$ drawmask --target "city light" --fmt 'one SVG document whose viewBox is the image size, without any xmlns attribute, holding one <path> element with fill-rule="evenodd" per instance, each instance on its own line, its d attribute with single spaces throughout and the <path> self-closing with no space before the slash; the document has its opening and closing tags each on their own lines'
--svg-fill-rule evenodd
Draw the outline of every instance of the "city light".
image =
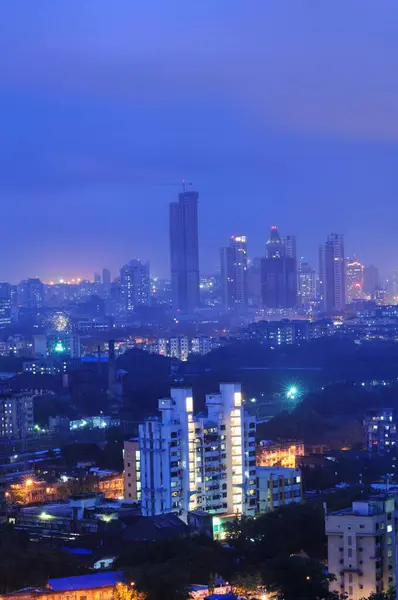
<svg viewBox="0 0 398 600">
<path fill-rule="evenodd" d="M 48 513 L 43 511 L 43 512 L 40 513 L 39 518 L 42 520 L 49 520 L 54 518 L 53 516 Z"/>
</svg>

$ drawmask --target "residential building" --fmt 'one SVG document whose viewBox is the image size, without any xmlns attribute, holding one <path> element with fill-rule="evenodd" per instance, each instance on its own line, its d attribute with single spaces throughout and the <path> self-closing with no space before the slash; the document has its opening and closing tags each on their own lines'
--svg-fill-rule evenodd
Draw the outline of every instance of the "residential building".
<svg viewBox="0 0 398 600">
<path fill-rule="evenodd" d="M 34 426 L 33 405 L 33 393 L 13 393 L 4 387 L 0 392 L 0 437 L 4 437 L 16 439 L 24 439 L 33 433 Z"/>
<path fill-rule="evenodd" d="M 270 236 L 266 245 L 265 257 L 262 261 L 262 295 L 263 305 L 267 308 L 275 309 L 294 308 L 297 303 L 297 268 L 296 257 L 291 254 L 295 251 L 295 243 L 291 241 L 288 247 L 288 251 L 291 255 L 288 254 L 286 248 L 279 235 L 277 228 L 274 225 L 271 229 Z"/>
<path fill-rule="evenodd" d="M 257 466 L 257 513 L 264 513 L 288 504 L 295 503 L 300 503 L 302 500 L 302 491 L 301 474 L 300 470 L 294 468 Z"/>
<path fill-rule="evenodd" d="M 191 352 L 194 354 L 204 355 L 208 353 L 213 349 L 212 342 L 211 338 L 207 336 L 199 336 L 191 339 Z"/>
<path fill-rule="evenodd" d="M 170 338 L 169 343 L 169 356 L 180 359 L 180 360 L 185 361 L 187 360 L 189 353 L 189 338 L 186 336 L 179 336 Z"/>
<path fill-rule="evenodd" d="M 363 298 L 364 290 L 364 267 L 356 257 L 351 259 L 347 259 L 346 264 L 346 293 L 347 303 L 350 303 L 357 299 Z"/>
<path fill-rule="evenodd" d="M 5 327 L 11 324 L 11 318 L 12 302 L 11 298 L 12 292 L 12 287 L 10 283 L 0 282 L 0 329 Z"/>
<path fill-rule="evenodd" d="M 343 311 L 346 303 L 345 298 L 345 269 L 344 246 L 344 236 L 340 234 L 331 233 L 324 244 L 320 246 L 319 255 L 319 271 L 320 281 L 319 281 L 322 306 L 323 312 Z"/>
<path fill-rule="evenodd" d="M 364 420 L 365 446 L 370 453 L 375 454 L 384 454 L 396 448 L 397 442 L 398 410 L 390 408 L 379 408 L 366 411 Z"/>
<path fill-rule="evenodd" d="M 396 577 L 396 525 L 398 514 L 395 496 L 378 495 L 365 500 L 353 502 L 352 507 L 326 515 L 326 533 L 328 540 L 328 572 L 337 578 L 330 583 L 331 590 L 341 594 L 347 594 L 348 600 L 358 600 L 369 597 L 373 593 L 380 593 L 395 585 Z"/>
<path fill-rule="evenodd" d="M 303 441 L 295 440 L 282 440 L 278 441 L 266 440 L 262 440 L 257 449 L 257 466 L 271 467 L 280 466 L 295 469 L 298 457 L 304 456 L 305 452 Z"/>
<path fill-rule="evenodd" d="M 141 474 L 140 469 L 140 460 L 139 441 L 137 437 L 124 442 L 123 458 L 124 462 L 124 500 L 141 500 L 141 483 L 140 478 Z"/>
<path fill-rule="evenodd" d="M 142 512 L 144 516 L 175 512 L 185 518 L 188 512 L 198 509 L 215 514 L 255 515 L 256 509 L 256 444 L 255 439 L 256 425 L 255 418 L 247 415 L 242 406 L 242 396 L 240 383 L 221 384 L 219 393 L 206 395 L 206 412 L 194 415 L 192 389 L 172 388 L 170 397 L 159 399 L 159 409 L 162 417 L 149 419 L 139 427 L 140 464 L 141 470 Z"/>
<path fill-rule="evenodd" d="M 143 262 L 139 259 L 134 259 L 120 269 L 120 280 L 121 302 L 124 313 L 128 313 L 140 306 L 149 306 L 150 302 L 150 267 L 149 262 Z"/>
<path fill-rule="evenodd" d="M 185 190 L 179 194 L 178 201 L 170 203 L 170 249 L 171 279 L 174 311 L 191 312 L 198 308 L 200 297 L 198 229 L 198 193 L 192 190 L 188 191 Z"/>
<path fill-rule="evenodd" d="M 246 236 L 231 236 L 230 241 L 230 245 L 221 249 L 221 271 L 222 293 L 222 299 L 223 307 L 226 312 L 233 311 L 246 311 L 248 302 L 248 283 L 247 260 L 247 251 Z"/>
</svg>

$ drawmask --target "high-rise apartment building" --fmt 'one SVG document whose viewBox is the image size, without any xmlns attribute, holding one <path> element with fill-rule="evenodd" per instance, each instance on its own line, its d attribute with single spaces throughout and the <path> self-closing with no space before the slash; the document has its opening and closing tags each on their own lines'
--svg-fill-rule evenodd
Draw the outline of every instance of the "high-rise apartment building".
<svg viewBox="0 0 398 600">
<path fill-rule="evenodd" d="M 346 264 L 346 294 L 347 302 L 350 303 L 357 299 L 363 298 L 364 288 L 364 267 L 356 257 L 351 258 L 353 259 L 347 259 Z"/>
<path fill-rule="evenodd" d="M 215 514 L 255 515 L 256 509 L 256 419 L 247 415 L 242 407 L 242 396 L 240 383 L 220 384 L 220 393 L 206 395 L 206 413 L 194 414 L 192 389 L 172 389 L 170 397 L 159 399 L 160 418 L 151 418 L 139 427 L 142 514 L 148 516 L 171 512 L 186 516 L 189 511 L 199 509 Z"/>
<path fill-rule="evenodd" d="M 11 324 L 12 291 L 11 283 L 0 282 L 0 328 L 6 327 Z"/>
<path fill-rule="evenodd" d="M 34 429 L 33 402 L 33 395 L 26 393 L 13 393 L 7 389 L 2 389 L 0 392 L 0 437 L 5 437 L 15 439 L 24 439 L 33 433 Z"/>
<path fill-rule="evenodd" d="M 231 236 L 230 245 L 221 249 L 221 271 L 222 293 L 223 306 L 225 311 L 243 311 L 247 308 L 248 298 L 247 246 L 246 241 L 246 236 Z"/>
<path fill-rule="evenodd" d="M 311 301 L 315 299 L 316 295 L 316 274 L 315 269 L 306 262 L 302 261 L 301 260 L 298 275 L 298 292 L 299 302 L 304 306 L 308 305 Z"/>
<path fill-rule="evenodd" d="M 193 312 L 199 305 L 200 298 L 199 293 L 199 256 L 198 233 L 198 193 L 194 191 L 185 191 L 179 194 L 178 202 L 170 202 L 170 250 L 171 278 L 173 298 L 173 309 L 183 312 Z"/>
<path fill-rule="evenodd" d="M 320 293 L 324 312 L 341 311 L 345 309 L 345 270 L 344 247 L 344 235 L 331 233 L 328 237 L 325 243 L 320 246 L 319 259 Z"/>
<path fill-rule="evenodd" d="M 265 257 L 262 261 L 262 296 L 264 307 L 277 309 L 286 308 L 294 308 L 297 303 L 297 266 L 295 254 L 295 236 L 288 236 L 288 251 L 290 255 L 287 254 L 286 247 L 279 235 L 277 228 L 273 226 L 266 246 Z"/>
<path fill-rule="evenodd" d="M 378 289 L 380 285 L 380 281 L 379 270 L 376 266 L 370 265 L 364 268 L 364 290 L 365 294 L 370 295 L 374 293 Z"/>
<path fill-rule="evenodd" d="M 347 594 L 348 600 L 358 600 L 369 597 L 373 593 L 379 593 L 387 590 L 395 585 L 396 575 L 396 525 L 398 514 L 395 497 L 379 495 L 366 500 L 357 501 L 352 503 L 352 507 L 326 515 L 326 533 L 328 540 L 328 572 L 336 578 L 330 585 L 331 590 L 341 594 Z"/>
<path fill-rule="evenodd" d="M 150 303 L 150 267 L 149 262 L 143 262 L 138 259 L 134 259 L 120 269 L 120 280 L 121 302 L 125 312 L 133 311 L 137 306 L 148 306 Z"/>
</svg>

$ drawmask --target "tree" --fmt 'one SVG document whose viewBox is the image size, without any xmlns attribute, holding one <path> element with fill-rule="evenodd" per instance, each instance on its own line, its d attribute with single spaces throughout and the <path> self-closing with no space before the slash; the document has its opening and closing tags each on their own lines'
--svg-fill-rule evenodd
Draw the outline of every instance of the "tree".
<svg viewBox="0 0 398 600">
<path fill-rule="evenodd" d="M 311 559 L 298 556 L 292 556 L 287 558 L 276 559 L 267 565 L 264 572 L 264 582 L 268 590 L 274 593 L 279 600 L 318 600 L 331 598 L 329 590 L 329 577 L 325 575 L 325 568 L 323 564 Z"/>
<path fill-rule="evenodd" d="M 113 600 L 146 600 L 146 597 L 144 593 L 137 590 L 134 582 L 131 582 L 130 585 L 123 583 L 118 583 L 114 586 L 113 595 Z"/>
<path fill-rule="evenodd" d="M 368 600 L 395 600 L 396 596 L 396 591 L 395 587 L 391 586 L 386 592 L 377 592 L 379 593 L 374 592 L 369 595 Z"/>
<path fill-rule="evenodd" d="M 239 573 L 233 578 L 232 583 L 234 593 L 239 597 L 248 598 L 257 597 L 259 591 L 262 586 L 262 577 L 260 572 L 256 570 L 251 570 L 241 573 Z"/>
</svg>

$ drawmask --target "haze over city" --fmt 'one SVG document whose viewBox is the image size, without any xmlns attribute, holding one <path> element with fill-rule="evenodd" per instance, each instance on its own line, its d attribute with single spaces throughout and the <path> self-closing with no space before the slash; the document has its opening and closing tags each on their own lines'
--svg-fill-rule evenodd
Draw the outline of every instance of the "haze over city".
<svg viewBox="0 0 398 600">
<path fill-rule="evenodd" d="M 247 235 L 249 256 L 262 255 L 271 225 L 276 224 L 281 231 L 298 236 L 298 254 L 316 265 L 318 246 L 332 230 L 345 234 L 346 255 L 357 254 L 363 264 L 376 263 L 384 275 L 396 268 L 397 171 L 398 37 L 396 33 L 397 3 L 361 1 L 309 3 L 274 0 L 266 1 L 209 0 L 199 3 L 153 1 L 133 3 L 123 0 L 115 3 L 73 0 L 61 4 L 47 0 L 3 1 L 0 43 L 2 138 L 0 153 L 0 198 L 3 210 L 3 249 L 0 259 L 0 280 L 15 282 L 36 274 L 44 280 L 87 276 L 107 265 L 114 272 L 131 257 L 150 260 L 152 273 L 168 277 L 168 206 L 177 196 L 182 178 L 193 182 L 199 193 L 200 272 L 215 272 L 219 267 L 219 247 L 225 245 L 231 234 Z"/>
</svg>

